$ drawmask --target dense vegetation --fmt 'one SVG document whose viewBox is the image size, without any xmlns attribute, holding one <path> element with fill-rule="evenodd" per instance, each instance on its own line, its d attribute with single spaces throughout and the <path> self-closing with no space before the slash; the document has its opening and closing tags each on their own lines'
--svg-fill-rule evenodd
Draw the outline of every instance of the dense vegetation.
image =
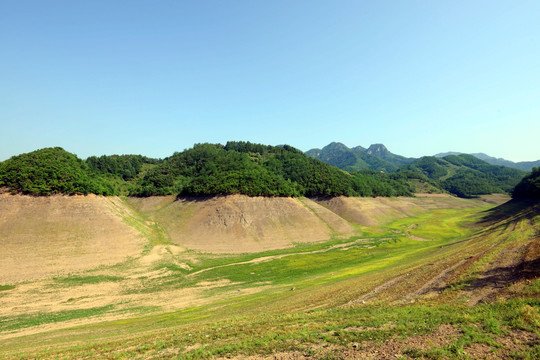
<svg viewBox="0 0 540 360">
<path fill-rule="evenodd" d="M 383 175 L 365 174 L 349 174 L 315 159 L 309 158 L 300 151 L 289 146 L 274 147 L 246 142 L 229 142 L 224 146 L 217 144 L 197 144 L 193 148 L 180 153 L 176 153 L 145 174 L 131 191 L 133 195 L 141 196 L 171 194 L 191 195 L 242 194 L 253 196 L 385 196 L 411 195 L 410 188 L 404 183 Z"/>
<path fill-rule="evenodd" d="M 421 191 L 449 192 L 462 197 L 470 197 L 497 192 L 511 192 L 523 176 L 524 172 L 502 166 L 491 165 L 470 155 L 450 155 L 443 158 L 423 157 L 409 164 L 399 167 L 381 158 L 382 154 L 388 158 L 406 159 L 390 153 L 383 145 L 372 146 L 367 150 L 359 147 L 352 150 L 339 143 L 332 143 L 326 154 L 349 154 L 349 150 L 361 153 L 377 168 L 392 169 L 390 173 L 383 170 L 364 169 L 347 172 L 309 156 L 290 146 L 270 146 L 245 142 L 228 142 L 225 146 L 218 144 L 197 144 L 192 148 L 175 154 L 163 160 L 153 159 L 138 155 L 91 156 L 85 161 L 60 148 L 48 148 L 16 156 L 0 164 L 0 187 L 7 187 L 12 192 L 36 195 L 67 194 L 86 194 L 143 196 L 162 195 L 206 196 L 232 194 L 244 194 L 252 196 L 410 196 L 417 188 Z M 338 165 L 350 168 L 348 164 L 362 157 L 336 156 L 343 161 Z M 521 185 L 514 196 L 520 196 L 525 185 Z M 529 187 L 535 181 L 528 178 Z"/>
<path fill-rule="evenodd" d="M 349 148 L 341 143 L 333 142 L 321 149 L 313 149 L 306 152 L 306 155 L 337 167 L 343 170 L 351 172 L 367 169 L 378 171 L 391 172 L 397 171 L 400 166 L 410 163 L 415 160 L 391 153 L 383 144 L 374 144 L 366 149 L 360 146 Z"/>
<path fill-rule="evenodd" d="M 531 173 L 524 177 L 518 185 L 517 184 L 512 193 L 512 198 L 523 199 L 525 198 L 530 199 L 540 199 L 540 167 L 536 168 L 533 168 Z"/>
<path fill-rule="evenodd" d="M 510 193 L 514 187 L 524 175 L 523 171 L 503 166 L 496 166 L 471 155 L 455 153 L 433 157 L 423 157 L 419 159 L 406 158 L 392 153 L 382 144 L 373 144 L 367 149 L 359 146 L 351 149 L 340 143 L 333 142 L 322 149 L 313 149 L 306 152 L 307 155 L 350 172 L 363 171 L 367 169 L 398 174 L 408 174 L 396 177 L 402 181 L 404 176 L 407 183 L 419 191 L 431 191 L 448 192 L 458 196 L 468 198 L 491 193 Z M 411 173 L 415 173 L 424 177 L 420 178 L 411 177 Z"/>
<path fill-rule="evenodd" d="M 150 158 L 140 155 L 114 155 L 110 156 L 104 155 L 99 157 L 93 156 L 89 157 L 86 162 L 91 170 L 98 173 L 118 176 L 127 181 L 132 180 L 140 174 L 145 164 L 157 164 L 159 160 Z"/>
<path fill-rule="evenodd" d="M 402 179 L 379 173 L 360 173 L 352 175 L 315 159 L 309 158 L 300 151 L 287 145 L 275 147 L 245 142 L 228 142 L 225 146 L 218 144 L 197 144 L 193 148 L 177 153 L 163 160 L 150 159 L 140 155 L 90 156 L 86 162 L 60 148 L 48 148 L 14 157 L 0 164 L 0 186 L 8 187 L 11 191 L 34 195 L 67 194 L 85 194 L 92 193 L 106 195 L 122 194 L 136 196 L 167 195 L 173 194 L 199 196 L 234 194 L 244 194 L 252 196 L 386 196 L 411 195 L 411 189 Z"/>
<path fill-rule="evenodd" d="M 441 188 L 451 193 L 461 197 L 472 197 L 484 194 L 495 193 L 510 193 L 514 187 L 524 175 L 523 171 L 502 166 L 491 165 L 471 155 L 463 154 L 458 155 L 449 155 L 442 158 L 432 157 L 423 157 L 419 159 L 411 164 L 401 167 L 399 171 L 412 171 L 420 173 L 432 180 Z"/>
<path fill-rule="evenodd" d="M 47 148 L 16 156 L 0 163 L 0 187 L 8 187 L 11 192 L 36 195 L 69 194 L 87 194 L 91 193 L 105 195 L 111 195 L 114 191 L 110 183 L 98 176 L 92 176 L 86 163 L 72 154 L 60 148 Z"/>
</svg>

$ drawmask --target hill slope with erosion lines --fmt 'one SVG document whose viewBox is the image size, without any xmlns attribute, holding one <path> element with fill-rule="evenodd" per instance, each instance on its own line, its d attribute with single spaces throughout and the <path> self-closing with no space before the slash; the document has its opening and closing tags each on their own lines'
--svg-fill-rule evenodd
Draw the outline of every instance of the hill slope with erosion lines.
<svg viewBox="0 0 540 360">
<path fill-rule="evenodd" d="M 204 198 L 177 198 L 172 197 L 152 198 L 130 198 L 128 203 L 164 228 L 172 242 L 181 246 L 205 252 L 234 253 L 255 252 L 288 247 L 296 243 L 328 240 L 334 236 L 348 237 L 354 233 L 354 228 L 340 217 L 308 199 L 252 197 L 241 195 L 233 195 Z"/>
<path fill-rule="evenodd" d="M 402 197 L 394 198 L 361 198 L 349 197 L 317 198 L 316 202 L 350 222 L 366 226 L 376 226 L 383 225 L 398 218 L 403 218 L 416 215 L 436 209 L 457 209 L 484 206 L 486 202 L 498 204 L 508 200 L 508 196 L 502 195 L 493 195 L 485 197 L 480 201 L 470 201 L 443 194 L 417 194 L 415 198 Z"/>
</svg>

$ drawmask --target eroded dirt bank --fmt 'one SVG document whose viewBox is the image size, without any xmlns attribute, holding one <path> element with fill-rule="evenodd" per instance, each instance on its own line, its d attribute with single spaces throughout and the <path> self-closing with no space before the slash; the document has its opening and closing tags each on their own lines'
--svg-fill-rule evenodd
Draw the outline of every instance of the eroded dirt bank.
<svg viewBox="0 0 540 360">
<path fill-rule="evenodd" d="M 347 197 L 342 196 L 338 197 L 318 198 L 314 200 L 318 203 L 344 219 L 350 222 L 366 226 L 377 226 L 386 224 L 398 218 L 403 218 L 420 214 L 435 209 L 460 209 L 485 206 L 486 203 L 499 205 L 509 200 L 508 195 L 497 194 L 486 196 L 473 200 L 467 199 L 463 199 L 444 194 L 417 194 L 415 198 L 409 197 L 383 198 L 385 197 L 369 198 Z"/>
<path fill-rule="evenodd" d="M 112 197 L 108 198 L 91 195 L 87 196 L 60 196 L 40 197 L 0 194 L 0 284 L 34 279 L 49 275 L 78 271 L 116 263 L 128 257 L 137 255 L 141 252 L 144 240 L 141 235 L 122 220 L 122 215 L 117 209 L 122 206 L 119 199 Z"/>
<path fill-rule="evenodd" d="M 231 253 L 254 252 L 288 247 L 296 243 L 328 240 L 333 236 L 349 237 L 354 233 L 354 228 L 346 221 L 327 209 L 308 199 L 253 197 L 237 195 L 199 199 L 195 198 L 145 198 L 129 199 L 130 204 L 164 228 L 171 241 L 181 246 L 201 251 L 221 253 Z"/>
<path fill-rule="evenodd" d="M 154 227 L 168 241 L 186 248 L 207 252 L 222 253 L 234 253 L 253 252 L 289 247 L 296 243 L 328 240 L 335 237 L 347 238 L 357 233 L 353 224 L 368 225 L 379 225 L 397 218 L 413 215 L 436 208 L 454 208 L 480 206 L 483 202 L 460 199 L 445 195 L 420 195 L 416 198 L 344 198 L 307 199 L 251 197 L 239 195 L 204 198 L 180 198 L 170 197 L 130 198 L 126 202 L 116 197 L 82 196 L 62 196 L 40 197 L 0 194 L 0 284 L 36 279 L 41 277 L 84 270 L 120 262 L 127 257 L 140 255 L 144 246 L 150 244 L 151 239 L 145 238 L 130 220 L 142 216 L 147 219 L 145 226 Z M 490 201 L 501 201 L 497 198 Z"/>
</svg>

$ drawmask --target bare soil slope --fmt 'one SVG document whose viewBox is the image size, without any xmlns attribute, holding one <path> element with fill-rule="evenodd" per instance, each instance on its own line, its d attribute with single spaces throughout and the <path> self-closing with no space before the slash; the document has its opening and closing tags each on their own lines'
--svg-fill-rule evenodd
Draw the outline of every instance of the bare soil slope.
<svg viewBox="0 0 540 360">
<path fill-rule="evenodd" d="M 62 196 L 40 197 L 0 194 L 0 284 L 4 284 L 33 279 L 56 274 L 83 270 L 116 263 L 126 258 L 141 253 L 144 239 L 133 229 L 122 221 L 122 216 L 116 209 L 121 206 L 119 198 L 105 198 L 92 195 L 86 196 Z"/>
<path fill-rule="evenodd" d="M 156 222 L 165 229 L 171 241 L 181 246 L 202 251 L 222 253 L 231 253 L 254 252 L 287 247 L 294 243 L 327 240 L 334 236 L 350 236 L 355 230 L 345 220 L 307 199 L 251 197 L 239 195 L 205 198 L 184 198 L 176 200 L 172 198 L 159 198 L 129 199 L 130 203 L 138 210 Z M 306 201 L 306 205 L 301 201 Z"/>
<path fill-rule="evenodd" d="M 486 202 L 495 204 L 499 204 L 507 201 L 510 197 L 503 195 L 499 195 L 489 196 L 473 200 L 457 198 L 453 196 L 444 194 L 416 194 L 416 198 L 403 197 L 391 198 L 378 197 L 374 198 L 342 197 L 326 198 L 319 198 L 314 201 L 325 207 L 348 221 L 366 226 L 374 226 L 383 225 L 396 219 L 412 216 L 435 209 L 454 208 L 454 209 L 469 208 L 472 206 L 485 206 Z"/>
</svg>

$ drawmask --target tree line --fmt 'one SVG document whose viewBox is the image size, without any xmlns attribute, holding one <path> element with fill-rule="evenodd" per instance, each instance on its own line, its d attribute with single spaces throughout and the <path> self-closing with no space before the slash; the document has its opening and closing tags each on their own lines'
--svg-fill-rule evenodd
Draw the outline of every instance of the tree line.
<svg viewBox="0 0 540 360">
<path fill-rule="evenodd" d="M 253 196 L 384 196 L 412 195 L 410 187 L 404 182 L 386 175 L 374 173 L 363 173 L 351 174 L 304 155 L 301 151 L 289 146 L 270 146 L 245 142 L 228 142 L 225 146 L 218 144 L 197 144 L 192 148 L 175 154 L 162 160 L 136 155 L 91 156 L 85 161 L 59 147 L 43 149 L 13 157 L 0 164 L 0 186 L 9 188 L 11 192 L 36 195 L 69 194 L 127 195 L 132 196 L 172 195 L 209 196 L 213 195 L 242 194 Z"/>
<path fill-rule="evenodd" d="M 83 194 L 145 196 L 161 195 L 204 196 L 239 194 L 254 196 L 412 196 L 414 192 L 411 182 L 418 181 L 462 197 L 469 197 L 496 192 L 513 192 L 516 198 L 538 190 L 538 169 L 533 169 L 533 173 L 527 177 L 514 189 L 522 174 L 519 170 L 490 165 L 469 155 L 449 156 L 443 158 L 425 157 L 392 173 L 369 170 L 347 172 L 308 156 L 299 150 L 287 145 L 273 146 L 235 141 L 224 144 L 196 144 L 191 148 L 163 159 L 154 159 L 139 155 L 92 156 L 83 160 L 59 147 L 42 149 L 29 153 L 18 155 L 0 163 L 0 186 L 14 193 L 37 195 L 68 194 Z"/>
</svg>

